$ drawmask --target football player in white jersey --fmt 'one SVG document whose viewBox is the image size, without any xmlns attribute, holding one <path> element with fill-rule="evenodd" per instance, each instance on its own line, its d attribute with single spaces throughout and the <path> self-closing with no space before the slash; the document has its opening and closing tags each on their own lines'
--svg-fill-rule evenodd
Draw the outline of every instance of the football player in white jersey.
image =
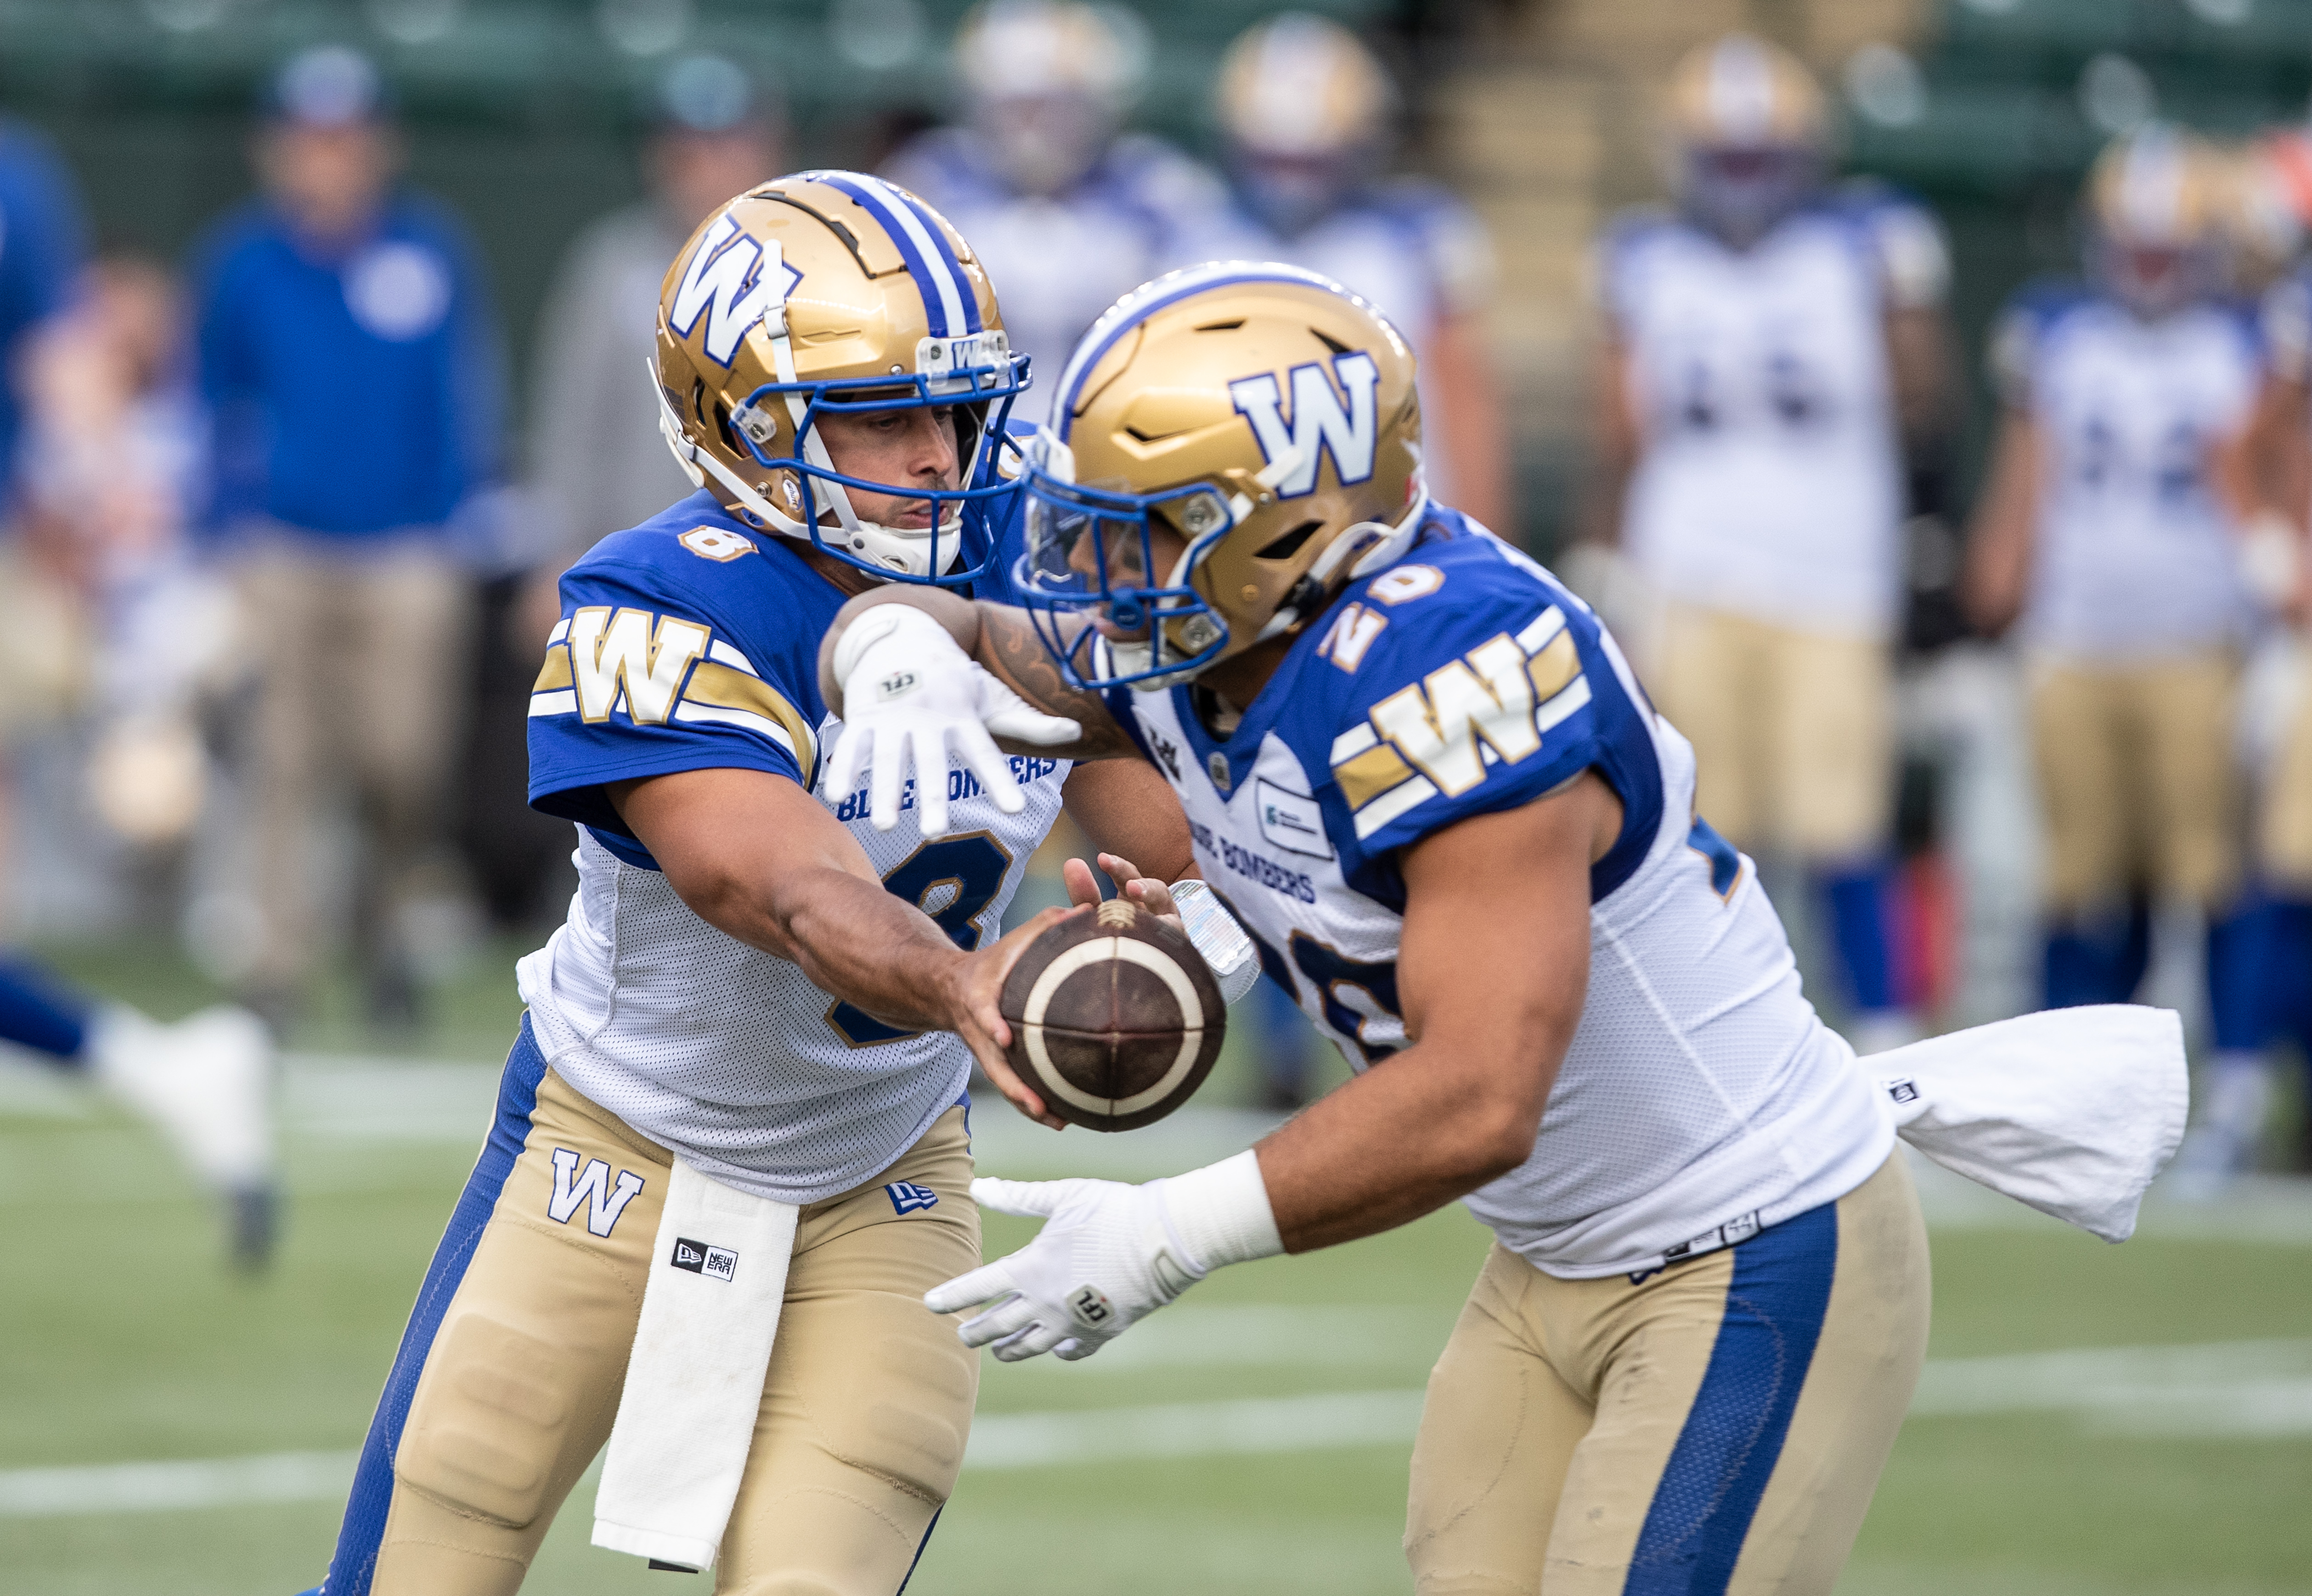
<svg viewBox="0 0 2312 1596">
<path fill-rule="evenodd" d="M 1695 741 L 1703 807 L 1737 845 L 1802 866 L 1828 917 L 1857 1045 L 1870 1052 L 1914 1033 L 1893 979 L 1887 924 L 1895 763 L 1891 653 L 1901 619 L 1905 440 L 1931 437 L 1943 414 L 1946 252 L 1937 223 L 1921 208 L 1878 188 L 1826 188 L 1826 113 L 1820 92 L 1800 62 L 1774 45 L 1737 35 L 1695 50 L 1674 72 L 1670 100 L 1677 210 L 1625 217 L 1602 243 L 1597 272 L 1606 321 L 1597 374 L 1602 489 L 1590 510 L 1590 536 L 1619 545 L 1661 606 L 1639 663 L 1665 711 Z"/>
<path fill-rule="evenodd" d="M 2203 1104 L 2206 1121 L 2238 1131 L 2261 1120 L 2264 1033 L 2256 990 L 2262 919 L 2242 902 L 2244 790 L 2236 746 L 2241 652 L 2258 620 L 2244 495 L 2221 466 L 2251 421 L 2265 360 L 2253 318 L 2225 296 L 2224 177 L 2212 153 L 2193 136 L 2154 126 L 2107 149 L 2089 178 L 2089 283 L 2027 288 L 1998 324 L 1992 356 L 2007 404 L 1971 543 L 1967 589 L 1977 624 L 1991 633 L 2013 626 L 2027 657 L 2045 860 L 2045 997 L 2049 1007 L 2126 1000 L 2147 968 L 2151 901 L 2183 901 L 2209 918 L 2208 984 L 2217 1051 Z M 2217 1150 L 2204 1137 L 2192 1154 L 2196 1164 Z"/>
<path fill-rule="evenodd" d="M 933 842 L 868 826 L 869 793 L 831 789 L 821 750 L 835 731 L 813 667 L 819 636 L 845 597 L 890 580 L 985 584 L 1018 492 L 993 466 L 1024 363 L 1008 350 L 989 278 L 954 230 L 915 197 L 868 176 L 817 170 L 770 182 L 717 207 L 678 254 L 662 286 L 654 366 L 666 439 L 702 491 L 600 544 L 562 578 L 563 611 L 530 706 L 532 803 L 578 823 L 580 885 L 565 926 L 519 967 L 528 1012 L 508 1060 L 496 1122 L 425 1279 L 370 1432 L 326 1585 L 329 1596 L 457 1596 L 515 1590 L 563 1499 L 609 1435 L 655 1271 L 701 1266 L 659 1229 L 672 1190 L 702 1176 L 726 1213 L 790 1209 L 793 1248 L 759 1397 L 705 1545 L 678 1560 L 648 1525 L 598 1515 L 600 1543 L 687 1565 L 717 1562 L 719 1588 L 886 1596 L 902 1583 L 960 1464 L 977 1362 L 915 1299 L 978 1259 L 964 1086 L 976 1052 L 1013 1097 L 1039 1109 L 1003 1066 L 994 996 L 1019 946 L 1058 910 L 999 943 L 1003 911 L 1064 800 L 1097 840 L 1173 877 L 1191 863 L 1178 812 L 1152 772 L 980 751 L 930 786 L 877 797 L 921 811 Z M 1007 718 L 1031 743 L 1043 719 L 1012 702 Z M 777 1261 L 739 1257 L 736 1278 Z"/>
<path fill-rule="evenodd" d="M 1223 187 L 1212 172 L 1160 138 L 1121 131 L 1122 118 L 1141 86 L 1150 42 L 1129 10 L 1057 0 L 988 0 L 968 15 L 953 44 L 953 77 L 967 99 L 962 124 L 929 132 L 896 153 L 884 172 L 953 219 L 1006 290 L 1013 345 L 1043 371 L 1055 371 L 1085 329 L 1115 297 L 1158 272 L 1202 257 L 1195 245 L 1225 201 Z M 1021 419 L 1042 420 L 1041 393 L 1030 391 L 1017 408 Z"/>
<path fill-rule="evenodd" d="M 1379 309 L 1406 335 L 1418 357 L 1429 477 L 1434 493 L 1488 526 L 1510 527 L 1509 454 L 1504 412 L 1483 324 L 1493 288 L 1493 250 L 1484 225 L 1467 204 L 1433 180 L 1382 176 L 1397 143 L 1399 95 L 1379 59 L 1355 35 L 1334 21 L 1304 13 L 1286 13 L 1257 23 L 1233 41 L 1222 64 L 1215 104 L 1234 198 L 1222 231 L 1202 244 L 1210 259 L 1278 259 L 1340 282 Z"/>
<path fill-rule="evenodd" d="M 1406 340 L 1363 301 L 1297 267 L 1228 262 L 1175 274 L 1135 290 L 1094 326 L 1055 388 L 1053 426 L 1031 451 L 1021 609 L 896 588 L 847 604 L 821 658 L 882 760 L 880 682 L 967 678 L 979 666 L 1082 730 L 1068 756 L 1153 763 L 1185 809 L 1201 870 L 1261 946 L 1263 963 L 1360 1072 L 1249 1152 L 1165 1182 L 979 1182 L 984 1204 L 1050 1217 L 1030 1246 L 930 1294 L 939 1313 L 989 1303 L 962 1330 L 1002 1358 L 1086 1356 L 1222 1264 L 1353 1240 L 1464 1198 L 1498 1240 L 1432 1380 L 1413 1466 L 1406 1548 L 1421 1592 L 1829 1592 L 1861 1520 L 1921 1366 L 1930 1312 L 1926 1237 L 1906 1168 L 1851 1049 L 1816 1017 L 1753 865 L 1695 815 L 1693 749 L 1651 707 L 1601 624 L 1548 573 L 1423 491 L 1414 363 Z"/>
</svg>

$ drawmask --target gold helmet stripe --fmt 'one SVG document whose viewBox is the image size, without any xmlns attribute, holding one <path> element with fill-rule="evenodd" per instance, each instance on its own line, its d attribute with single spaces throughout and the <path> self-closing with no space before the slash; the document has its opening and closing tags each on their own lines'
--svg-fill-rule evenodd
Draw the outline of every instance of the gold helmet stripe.
<svg viewBox="0 0 2312 1596">
<path fill-rule="evenodd" d="M 932 336 L 940 338 L 982 330 L 976 296 L 966 283 L 963 270 L 939 228 L 912 196 L 873 177 L 857 173 L 821 170 L 801 174 L 804 179 L 821 183 L 853 198 L 880 222 L 897 247 L 922 293 Z"/>
</svg>

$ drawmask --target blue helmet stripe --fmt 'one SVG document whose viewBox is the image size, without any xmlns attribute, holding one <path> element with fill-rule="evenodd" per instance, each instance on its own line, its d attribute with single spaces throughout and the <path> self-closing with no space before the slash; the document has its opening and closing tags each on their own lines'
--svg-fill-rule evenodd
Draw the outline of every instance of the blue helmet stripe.
<svg viewBox="0 0 2312 1596">
<path fill-rule="evenodd" d="M 933 248 L 933 232 L 895 190 L 873 178 L 855 173 L 824 170 L 802 174 L 807 179 L 822 182 L 851 196 L 878 220 L 899 252 L 924 302 L 930 336 L 944 338 L 976 327 L 976 314 L 968 318 L 973 326 L 964 327 L 971 297 L 963 292 L 959 272 L 951 270 L 952 257 Z"/>
<path fill-rule="evenodd" d="M 1155 313 L 1183 300 L 1215 287 L 1268 282 L 1286 283 L 1346 292 L 1328 277 L 1282 263 L 1230 261 L 1189 268 L 1157 279 L 1119 300 L 1089 331 L 1064 369 L 1052 410 L 1060 439 L 1069 438 L 1078 389 L 1086 377 L 1125 335 Z"/>
<path fill-rule="evenodd" d="M 941 266 L 959 290 L 967 333 L 976 333 L 984 329 L 977 308 L 976 293 L 971 291 L 969 280 L 929 207 L 903 191 L 892 189 L 892 193 L 918 217 Z"/>
</svg>

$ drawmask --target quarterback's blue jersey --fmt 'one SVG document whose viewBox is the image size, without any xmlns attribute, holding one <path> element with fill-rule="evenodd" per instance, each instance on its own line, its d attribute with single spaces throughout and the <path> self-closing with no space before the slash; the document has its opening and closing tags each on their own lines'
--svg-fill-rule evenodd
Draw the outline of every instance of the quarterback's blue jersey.
<svg viewBox="0 0 2312 1596">
<path fill-rule="evenodd" d="M 260 204 L 228 218 L 204 245 L 197 274 L 199 383 L 218 427 L 215 521 L 264 517 L 307 532 L 354 538 L 439 527 L 497 471 L 504 395 L 497 333 L 478 265 L 460 226 L 438 208 L 407 195 L 391 201 L 371 236 L 337 256 L 318 256 L 276 209 Z"/>
<path fill-rule="evenodd" d="M 1265 968 L 1362 1069 L 1406 1045 L 1395 970 L 1406 895 L 1399 862 L 1403 849 L 1466 818 L 1527 804 L 1592 769 L 1614 789 L 1625 811 L 1619 839 L 1591 868 L 1593 941 L 1587 1005 L 1552 1095 L 1532 1159 L 1468 1200 L 1507 1245 L 1552 1274 L 1591 1277 L 1654 1267 L 1841 1197 L 1870 1175 L 1891 1148 L 1892 1130 L 1843 1045 L 1806 1003 L 1784 933 L 1747 861 L 1692 815 L 1693 756 L 1684 739 L 1656 715 L 1597 618 L 1543 570 L 1449 510 L 1432 510 L 1414 546 L 1388 568 L 1352 583 L 1324 621 L 1305 630 L 1228 737 L 1210 735 L 1184 686 L 1153 693 L 1115 689 L 1108 703 L 1180 796 L 1201 869 L 1260 946 Z M 1470 927 L 1472 938 L 1515 934 L 1515 927 Z"/>
<path fill-rule="evenodd" d="M 580 885 L 565 928 L 521 965 L 520 982 L 541 1050 L 572 1086 L 719 1181 L 785 1202 L 811 1202 L 848 1190 L 889 1165 L 960 1094 L 971 1066 L 968 1048 L 950 1033 L 904 1033 L 813 987 L 796 966 L 726 936 L 688 910 L 606 798 L 606 783 L 696 769 L 750 769 L 799 783 L 848 827 L 890 891 L 916 903 L 963 948 L 994 938 L 1031 854 L 1058 814 L 1066 762 L 1020 757 L 1012 763 L 1029 802 L 1020 815 L 1004 815 L 966 771 L 946 773 L 954 833 L 925 842 L 910 818 L 887 833 L 871 828 L 865 790 L 828 792 L 823 765 L 840 728 L 819 693 L 818 643 L 845 598 L 786 538 L 749 529 L 702 491 L 636 528 L 607 538 L 562 578 L 563 611 L 530 705 L 533 806 L 580 824 Z M 965 511 L 968 553 L 990 536 L 976 509 Z"/>
</svg>

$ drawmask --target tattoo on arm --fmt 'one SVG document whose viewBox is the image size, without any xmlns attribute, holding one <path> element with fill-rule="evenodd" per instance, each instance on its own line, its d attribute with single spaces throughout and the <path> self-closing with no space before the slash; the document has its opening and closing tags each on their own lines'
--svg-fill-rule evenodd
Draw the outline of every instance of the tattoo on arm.
<svg viewBox="0 0 2312 1596">
<path fill-rule="evenodd" d="M 1099 693 L 1071 685 L 1024 611 L 984 602 L 976 606 L 980 621 L 978 662 L 1031 704 L 1047 713 L 1074 719 L 1084 728 L 1081 741 L 1064 750 L 1022 748 L 1020 753 L 1058 753 L 1073 759 L 1137 757 L 1140 751 Z"/>
</svg>

